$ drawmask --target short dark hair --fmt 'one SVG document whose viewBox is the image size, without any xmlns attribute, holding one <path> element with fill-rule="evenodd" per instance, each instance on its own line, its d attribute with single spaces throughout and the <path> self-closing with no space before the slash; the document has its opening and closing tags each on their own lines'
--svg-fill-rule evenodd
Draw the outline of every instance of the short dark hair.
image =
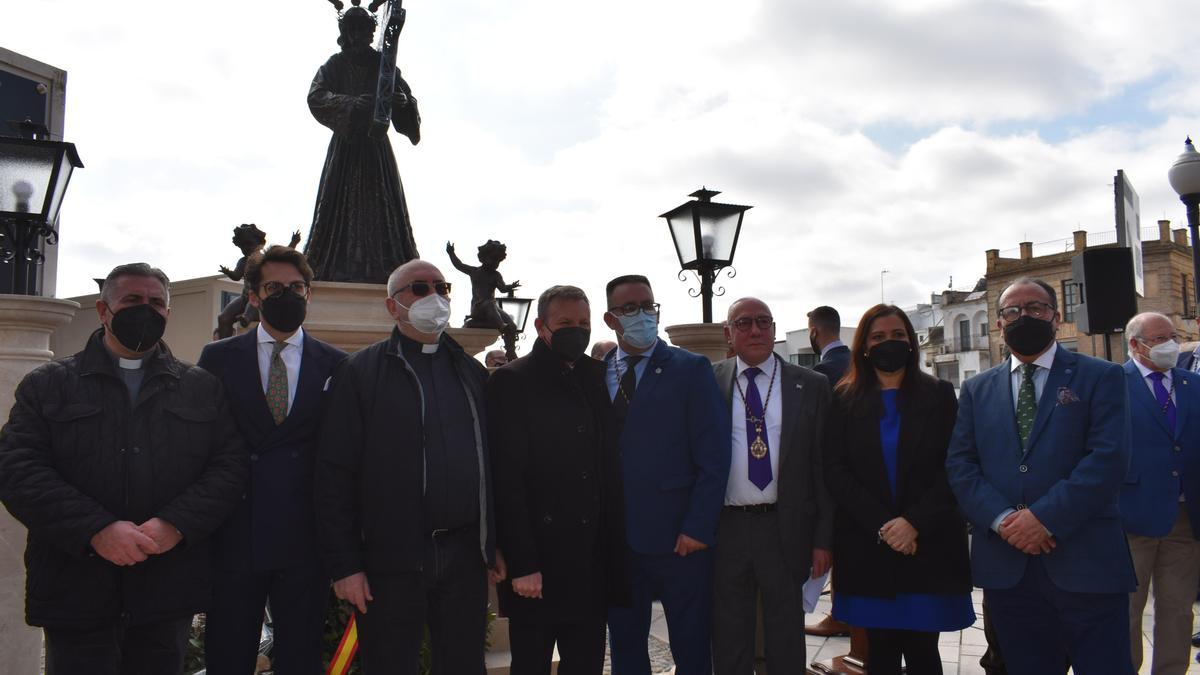
<svg viewBox="0 0 1200 675">
<path fill-rule="evenodd" d="M 169 306 L 169 280 L 166 274 L 160 269 L 143 262 L 119 265 L 110 271 L 101 285 L 100 294 L 101 299 L 107 303 L 113 300 L 111 293 L 116 279 L 123 276 L 137 276 L 157 279 L 163 287 Z"/>
<path fill-rule="evenodd" d="M 645 276 L 636 274 L 629 274 L 616 277 L 607 283 L 606 288 L 606 303 L 611 302 L 611 297 L 616 287 L 630 283 L 638 283 L 643 284 L 652 289 L 650 282 Z"/>
<path fill-rule="evenodd" d="M 1000 305 L 1001 300 L 1007 291 L 1015 286 L 1029 284 L 1036 285 L 1043 289 L 1049 298 L 1051 307 L 1056 310 L 1058 309 L 1056 292 L 1052 286 L 1043 280 L 1028 276 L 1023 276 L 1016 279 L 1005 286 L 1000 293 L 997 299 L 997 311 L 1001 308 Z"/>
<path fill-rule="evenodd" d="M 254 254 L 248 258 L 244 274 L 244 280 L 247 287 L 252 290 L 257 290 L 262 282 L 262 268 L 265 263 L 271 262 L 289 264 L 295 267 L 303 277 L 306 284 L 311 284 L 313 277 L 313 272 L 304 254 L 292 248 L 281 245 L 273 245 L 263 252 Z"/>
<path fill-rule="evenodd" d="M 544 322 L 550 303 L 555 300 L 581 300 L 590 304 L 584 291 L 577 287 L 569 285 L 555 285 L 544 291 L 539 297 L 537 307 L 537 317 Z"/>
<path fill-rule="evenodd" d="M 840 321 L 840 316 L 837 310 L 829 306 L 820 306 L 807 313 L 810 323 L 820 328 L 829 330 L 836 333 L 840 331 L 841 326 Z"/>
</svg>

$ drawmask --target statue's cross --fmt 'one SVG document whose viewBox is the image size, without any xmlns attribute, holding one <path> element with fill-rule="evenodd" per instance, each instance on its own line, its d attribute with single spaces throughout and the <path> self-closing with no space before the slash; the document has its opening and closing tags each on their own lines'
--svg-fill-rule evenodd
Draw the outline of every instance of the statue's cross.
<svg viewBox="0 0 1200 675">
<path fill-rule="evenodd" d="M 374 12 L 383 2 L 386 6 L 381 23 L 383 27 L 379 37 L 380 67 L 377 83 L 374 110 L 369 131 L 370 137 L 378 139 L 385 137 L 391 124 L 392 102 L 395 90 L 395 71 L 397 41 L 405 21 L 406 12 L 402 5 L 402 0 L 372 0 L 370 11 Z"/>
</svg>

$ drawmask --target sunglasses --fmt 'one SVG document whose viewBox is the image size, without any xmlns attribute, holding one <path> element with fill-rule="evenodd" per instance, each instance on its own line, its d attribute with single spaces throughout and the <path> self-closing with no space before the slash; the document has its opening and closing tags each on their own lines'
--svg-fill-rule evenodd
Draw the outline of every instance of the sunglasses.
<svg viewBox="0 0 1200 675">
<path fill-rule="evenodd" d="M 423 297 L 429 294 L 434 289 L 439 295 L 446 296 L 450 294 L 452 283 L 443 281 L 434 282 L 420 281 L 415 281 L 396 290 L 396 294 L 400 293 L 406 290 L 410 290 L 416 297 Z"/>
</svg>

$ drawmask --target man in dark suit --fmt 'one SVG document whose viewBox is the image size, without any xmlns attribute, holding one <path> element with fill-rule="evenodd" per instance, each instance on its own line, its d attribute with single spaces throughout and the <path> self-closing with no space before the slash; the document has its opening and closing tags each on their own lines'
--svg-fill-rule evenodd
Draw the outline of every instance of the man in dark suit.
<svg viewBox="0 0 1200 675">
<path fill-rule="evenodd" d="M 486 388 L 493 473 L 497 488 L 497 555 L 504 557 L 510 581 L 497 585 L 501 604 L 508 617 L 512 675 L 548 675 L 556 643 L 560 657 L 559 674 L 599 675 L 603 669 L 606 613 L 609 597 L 620 575 L 613 573 L 625 556 L 615 427 L 605 389 L 603 363 L 585 355 L 590 337 L 590 306 L 584 291 L 573 286 L 552 286 L 539 297 L 535 322 L 538 337 L 530 353 L 492 374 Z"/>
<path fill-rule="evenodd" d="M 1000 293 L 997 324 L 1013 357 L 962 385 L 958 417 L 945 465 L 957 501 L 975 526 L 971 551 L 973 582 L 982 589 L 1009 673 L 1061 673 L 1066 655 L 1079 675 L 1132 673 L 1128 620 L 1129 598 L 1137 583 L 1119 519 L 1118 494 L 1129 465 L 1129 410 L 1124 371 L 1116 365 L 1058 347 L 1054 337 L 1060 320 L 1053 287 L 1039 280 L 1021 277 Z"/>
<path fill-rule="evenodd" d="M 647 278 L 636 274 L 616 278 L 607 284 L 605 322 L 618 335 L 618 347 L 606 357 L 607 388 L 621 430 L 620 439 L 632 605 L 609 610 L 612 670 L 620 675 L 650 675 L 647 646 L 652 600 L 660 599 L 665 612 L 672 651 L 678 675 L 709 675 L 711 671 L 710 631 L 712 592 L 712 550 L 729 474 L 729 415 L 707 358 L 666 345 L 657 336 L 659 309 Z"/>
<path fill-rule="evenodd" d="M 252 479 L 234 514 L 216 534 L 213 603 L 207 614 L 205 653 L 208 673 L 238 675 L 254 672 L 265 605 L 270 602 L 276 640 L 271 656 L 275 673 L 319 674 L 321 667 L 321 637 L 329 587 L 328 576 L 318 563 L 314 541 L 313 491 L 315 450 L 324 389 L 335 365 L 345 357 L 343 352 L 305 333 L 303 327 L 313 274 L 303 254 L 286 246 L 274 246 L 248 259 L 244 277 L 250 302 L 262 317 L 256 330 L 206 345 L 197 364 L 218 377 L 226 388 L 236 423 L 250 450 Z"/>
<path fill-rule="evenodd" d="M 828 377 L 831 388 L 835 386 L 845 373 L 850 361 L 850 350 L 840 339 L 840 316 L 836 309 L 828 306 L 821 306 L 808 313 L 810 342 L 814 351 L 821 359 L 812 369 Z"/>
<path fill-rule="evenodd" d="M 1120 496 L 1120 509 L 1139 585 L 1130 597 L 1129 626 L 1134 669 L 1142 667 L 1142 617 L 1150 586 L 1154 588 L 1153 674 L 1158 675 L 1181 675 L 1189 669 L 1194 600 L 1200 571 L 1200 420 L 1200 385 L 1195 374 L 1173 366 L 1179 354 L 1178 337 L 1171 319 L 1159 313 L 1142 313 L 1131 319 L 1126 329 L 1131 357 L 1124 366 L 1130 403 L 1133 445 L 1131 462 Z"/>
<path fill-rule="evenodd" d="M 774 354 L 775 323 L 767 305 L 756 298 L 742 298 L 730 306 L 724 332 L 735 356 L 715 364 L 714 371 L 731 420 L 731 467 L 716 536 L 713 651 L 716 675 L 746 675 L 753 671 L 757 598 L 761 592 L 767 669 L 773 673 L 787 673 L 807 663 L 804 640 L 797 638 L 805 623 L 801 589 L 808 577 L 822 577 L 831 565 L 833 506 L 823 478 L 822 451 L 831 394 L 828 380 L 807 369 L 788 364 Z"/>
</svg>

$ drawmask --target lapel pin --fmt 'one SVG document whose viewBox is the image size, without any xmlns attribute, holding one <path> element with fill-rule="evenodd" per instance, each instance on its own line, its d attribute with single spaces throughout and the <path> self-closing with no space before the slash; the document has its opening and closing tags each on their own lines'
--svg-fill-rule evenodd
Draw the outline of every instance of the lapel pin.
<svg viewBox="0 0 1200 675">
<path fill-rule="evenodd" d="M 1183 384 L 1186 385 L 1188 384 L 1188 380 L 1186 378 L 1182 380 Z"/>
<path fill-rule="evenodd" d="M 656 375 L 657 374 L 661 374 L 662 373 L 662 369 L 661 367 L 657 367 L 655 370 Z"/>
</svg>

